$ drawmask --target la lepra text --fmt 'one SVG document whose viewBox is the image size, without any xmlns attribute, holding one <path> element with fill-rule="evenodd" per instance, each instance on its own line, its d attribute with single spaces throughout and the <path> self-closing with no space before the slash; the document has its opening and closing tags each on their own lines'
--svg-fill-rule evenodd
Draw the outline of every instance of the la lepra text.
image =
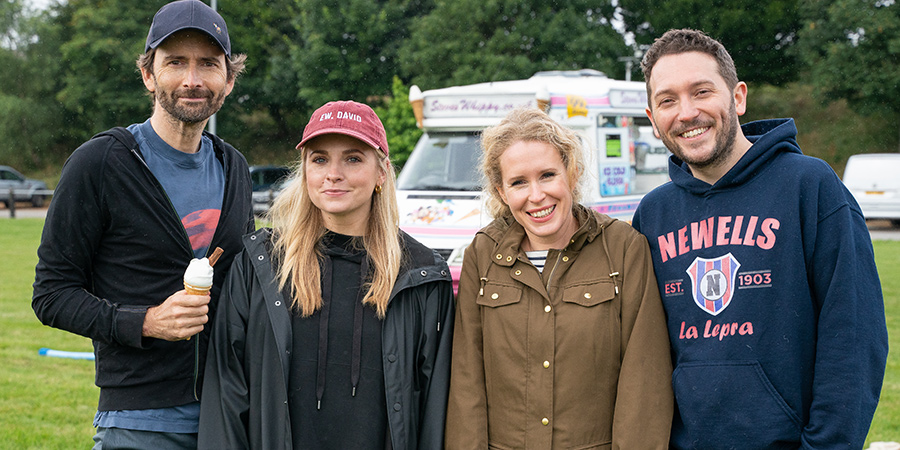
<svg viewBox="0 0 900 450">
<path fill-rule="evenodd" d="M 706 339 L 712 338 L 721 341 L 727 337 L 732 336 L 744 336 L 753 334 L 753 325 L 751 321 L 741 323 L 735 322 L 720 324 L 713 324 L 712 320 L 708 319 L 702 327 L 698 328 L 697 326 L 689 325 L 683 320 L 681 324 L 679 334 L 679 339 L 684 340 L 697 339 L 701 338 Z M 700 331 L 702 328 L 702 336 Z"/>
</svg>

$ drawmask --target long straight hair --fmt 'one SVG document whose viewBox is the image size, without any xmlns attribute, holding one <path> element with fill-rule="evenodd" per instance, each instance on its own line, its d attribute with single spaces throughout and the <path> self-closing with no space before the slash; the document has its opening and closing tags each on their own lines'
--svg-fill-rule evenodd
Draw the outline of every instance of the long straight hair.
<svg viewBox="0 0 900 450">
<path fill-rule="evenodd" d="M 286 188 L 275 200 L 267 216 L 273 227 L 274 258 L 277 265 L 276 273 L 279 289 L 283 290 L 290 284 L 293 293 L 292 308 L 304 317 L 310 316 L 322 306 L 322 297 L 320 263 L 324 258 L 322 239 L 326 232 L 322 212 L 312 201 L 307 190 L 307 179 L 305 173 L 307 150 L 302 147 L 299 161 L 286 184 Z M 362 287 L 366 292 L 362 303 L 375 307 L 378 318 L 384 318 L 390 297 L 402 260 L 399 238 L 399 215 L 396 198 L 395 179 L 393 167 L 385 154 L 376 148 L 375 152 L 379 159 L 379 167 L 386 177 L 380 192 L 373 192 L 369 218 L 362 241 L 374 273 L 371 280 Z"/>
</svg>

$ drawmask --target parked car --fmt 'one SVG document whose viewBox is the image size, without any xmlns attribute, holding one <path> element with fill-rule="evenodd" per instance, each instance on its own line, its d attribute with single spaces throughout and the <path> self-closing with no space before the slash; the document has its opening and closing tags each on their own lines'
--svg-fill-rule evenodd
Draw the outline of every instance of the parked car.
<svg viewBox="0 0 900 450">
<path fill-rule="evenodd" d="M 889 219 L 894 226 L 900 226 L 900 153 L 897 154 L 862 154 L 854 155 L 849 158 L 844 172 L 843 181 L 858 202 L 866 219 Z"/>
<path fill-rule="evenodd" d="M 291 172 L 290 168 L 284 166 L 266 165 L 264 166 L 250 166 L 250 172 L 252 187 L 252 200 L 254 213 L 260 215 L 265 214 L 268 210 L 277 194 L 283 189 L 283 183 Z"/>
<path fill-rule="evenodd" d="M 8 208 L 10 205 L 10 188 L 13 188 L 13 197 L 15 202 L 30 201 L 33 206 L 38 207 L 43 206 L 46 199 L 50 194 L 47 185 L 42 181 L 33 179 L 29 179 L 11 167 L 7 166 L 0 166 L 0 201 Z"/>
</svg>

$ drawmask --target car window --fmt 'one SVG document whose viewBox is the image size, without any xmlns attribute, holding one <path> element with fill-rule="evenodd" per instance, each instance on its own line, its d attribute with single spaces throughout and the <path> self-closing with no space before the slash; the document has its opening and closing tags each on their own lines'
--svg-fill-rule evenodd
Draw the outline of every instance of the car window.
<svg viewBox="0 0 900 450">
<path fill-rule="evenodd" d="M 255 167 L 251 169 L 251 176 L 252 190 L 256 191 L 269 189 L 273 184 L 286 177 L 290 174 L 290 169 L 286 167 Z"/>
</svg>

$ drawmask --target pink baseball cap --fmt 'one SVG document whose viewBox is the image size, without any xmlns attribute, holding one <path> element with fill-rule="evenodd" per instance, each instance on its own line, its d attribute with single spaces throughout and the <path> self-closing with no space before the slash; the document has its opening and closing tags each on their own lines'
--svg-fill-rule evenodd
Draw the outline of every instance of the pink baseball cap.
<svg viewBox="0 0 900 450">
<path fill-rule="evenodd" d="M 373 110 L 367 105 L 351 101 L 337 101 L 328 103 L 317 109 L 312 115 L 309 122 L 305 127 L 302 139 L 296 147 L 298 149 L 315 137 L 327 134 L 342 134 L 358 139 L 374 148 L 379 149 L 387 156 L 389 152 L 384 126 Z"/>
</svg>

